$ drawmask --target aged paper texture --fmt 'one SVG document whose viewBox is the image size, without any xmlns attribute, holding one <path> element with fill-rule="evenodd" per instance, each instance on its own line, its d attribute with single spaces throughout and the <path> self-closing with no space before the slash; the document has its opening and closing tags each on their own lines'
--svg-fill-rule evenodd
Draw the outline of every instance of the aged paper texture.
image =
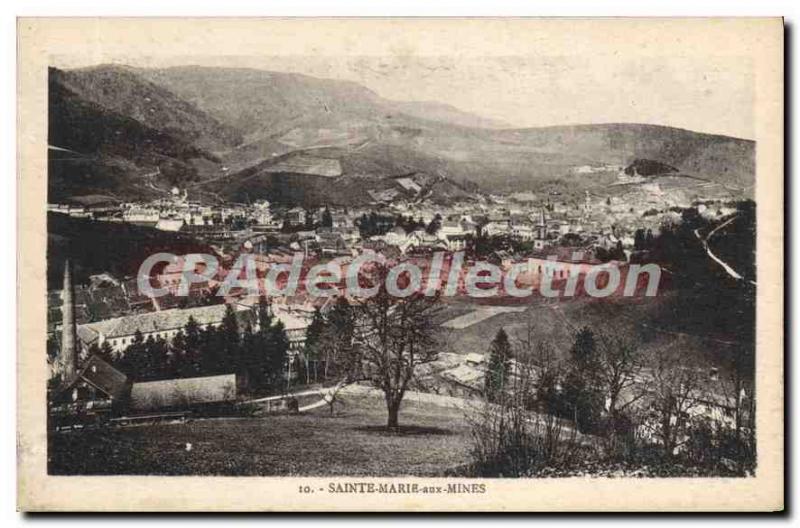
<svg viewBox="0 0 800 528">
<path fill-rule="evenodd" d="M 18 20 L 18 301 L 18 506 L 25 511 L 769 511 L 783 510 L 783 21 L 779 19 L 629 19 L 23 18 Z"/>
</svg>

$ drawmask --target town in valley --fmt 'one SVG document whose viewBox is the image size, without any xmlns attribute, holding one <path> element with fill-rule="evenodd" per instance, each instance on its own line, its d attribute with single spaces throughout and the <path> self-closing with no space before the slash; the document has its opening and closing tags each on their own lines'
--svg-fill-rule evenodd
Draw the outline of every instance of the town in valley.
<svg viewBox="0 0 800 528">
<path fill-rule="evenodd" d="M 249 69 L 185 67 L 155 69 L 107 65 L 50 71 L 47 328 L 49 473 L 63 475 L 101 474 L 494 477 L 625 476 L 749 476 L 755 471 L 755 262 L 754 141 L 654 125 L 608 124 L 518 129 L 465 114 L 452 107 L 417 106 L 386 100 L 350 82 Z M 288 294 L 226 287 L 243 255 L 253 259 L 258 279 L 300 257 L 305 268 L 333 263 L 341 267 L 374 253 L 388 262 L 369 269 L 380 280 L 392 275 L 392 266 L 414 263 L 426 271 L 434 259 L 463 255 L 465 269 L 485 261 L 503 272 L 522 265 L 521 284 L 548 284 L 555 295 L 427 295 L 422 291 L 398 298 L 381 289 L 373 298 L 360 298 L 335 280 L 321 296 L 303 286 Z M 623 284 L 610 296 L 564 295 L 574 277 L 596 277 L 611 267 L 622 272 L 650 264 L 660 272 L 656 294 L 622 295 Z M 211 254 L 220 267 L 189 282 L 182 259 L 148 268 L 145 279 L 160 295 L 141 290 L 143 260 L 161 254 Z"/>
</svg>

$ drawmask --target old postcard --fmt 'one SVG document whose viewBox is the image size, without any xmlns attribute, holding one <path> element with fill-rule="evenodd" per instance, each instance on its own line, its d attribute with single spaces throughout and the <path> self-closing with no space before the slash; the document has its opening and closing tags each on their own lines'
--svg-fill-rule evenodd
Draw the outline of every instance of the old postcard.
<svg viewBox="0 0 800 528">
<path fill-rule="evenodd" d="M 783 25 L 782 19 L 333 19 L 30 18 L 18 20 L 19 267 L 18 436 L 19 508 L 28 511 L 771 511 L 783 509 Z"/>
</svg>

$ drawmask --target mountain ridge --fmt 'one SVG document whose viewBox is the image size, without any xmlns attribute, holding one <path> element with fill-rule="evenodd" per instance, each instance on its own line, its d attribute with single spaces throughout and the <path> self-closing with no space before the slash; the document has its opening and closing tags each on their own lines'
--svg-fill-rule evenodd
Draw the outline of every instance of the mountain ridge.
<svg viewBox="0 0 800 528">
<path fill-rule="evenodd" d="M 675 167 L 682 173 L 706 179 L 744 195 L 752 191 L 755 169 L 755 141 L 652 124 L 622 123 L 564 125 L 530 128 L 487 128 L 468 124 L 493 122 L 439 102 L 400 102 L 384 99 L 370 89 L 352 81 L 323 79 L 302 74 L 249 69 L 183 66 L 158 69 L 117 66 L 102 66 L 51 73 L 56 83 L 75 90 L 73 96 L 100 106 L 109 115 L 122 115 L 163 135 L 165 143 L 181 142 L 194 148 L 176 157 L 167 153 L 165 162 L 184 166 L 187 186 L 212 189 L 225 198 L 241 194 L 243 178 L 270 198 L 271 180 L 279 177 L 285 184 L 303 187 L 314 175 L 314 167 L 324 167 L 316 192 L 324 197 L 324 188 L 335 183 L 327 176 L 339 174 L 338 186 L 346 179 L 379 179 L 416 171 L 451 180 L 454 184 L 496 192 L 551 189 L 575 192 L 607 186 L 617 177 L 612 171 L 575 175 L 575 167 L 603 165 L 625 167 L 636 159 L 649 159 Z M 270 169 L 270 165 L 291 152 L 303 156 L 336 159 L 336 163 L 307 163 L 300 174 L 282 171 L 286 166 Z M 430 111 L 421 117 L 401 110 L 409 107 L 441 109 L 441 113 Z M 164 184 L 181 184 L 181 176 L 155 186 L 163 190 Z M 260 167 L 262 175 L 253 179 L 252 167 Z M 81 123 L 67 123 L 67 128 L 80 128 Z"/>
</svg>

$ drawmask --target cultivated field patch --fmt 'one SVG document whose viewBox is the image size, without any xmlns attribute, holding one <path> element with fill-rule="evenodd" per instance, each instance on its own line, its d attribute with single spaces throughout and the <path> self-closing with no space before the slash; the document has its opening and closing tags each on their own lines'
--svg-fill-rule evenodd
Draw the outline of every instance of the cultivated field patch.
<svg viewBox="0 0 800 528">
<path fill-rule="evenodd" d="M 466 328 L 497 315 L 508 313 L 521 313 L 525 311 L 527 307 L 525 306 L 510 307 L 504 306 L 489 306 L 477 308 L 473 311 L 442 323 L 442 327 L 460 330 Z"/>
</svg>

